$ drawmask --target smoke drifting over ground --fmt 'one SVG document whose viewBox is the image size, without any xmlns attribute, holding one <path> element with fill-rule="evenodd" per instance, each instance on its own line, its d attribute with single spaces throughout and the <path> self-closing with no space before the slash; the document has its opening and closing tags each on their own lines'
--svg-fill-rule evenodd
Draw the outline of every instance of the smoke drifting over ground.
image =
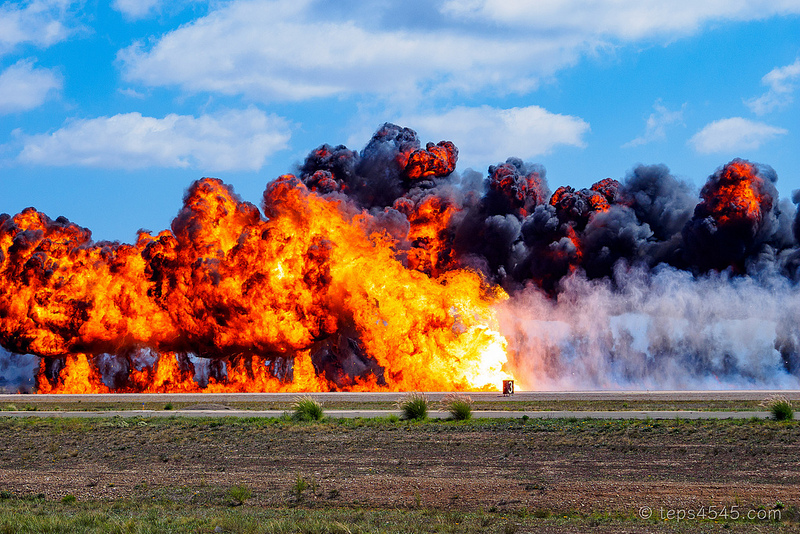
<svg viewBox="0 0 800 534">
<path fill-rule="evenodd" d="M 508 373 L 525 389 L 705 388 L 796 387 L 800 384 L 799 218 L 791 201 L 778 199 L 775 171 L 765 165 L 735 159 L 716 170 L 700 191 L 672 176 L 665 165 L 638 166 L 620 180 L 604 178 L 586 190 L 548 186 L 544 167 L 512 158 L 489 167 L 486 175 L 470 170 L 454 173 L 459 150 L 449 141 L 422 145 L 413 130 L 386 123 L 361 152 L 326 144 L 313 151 L 292 175 L 284 175 L 268 185 L 260 211 L 218 180 L 202 179 L 191 186 L 171 229 L 154 236 L 143 233 L 136 244 L 92 243 L 89 231 L 60 218 L 54 221 L 31 209 L 13 217 L 0 216 L 0 344 L 8 350 L 43 357 L 36 371 L 38 390 L 73 391 L 66 385 L 88 383 L 86 390 L 149 391 L 191 390 L 462 389 L 493 387 Z M 8 385 L 22 377 L 9 371 L 22 356 L 0 356 Z"/>
<path fill-rule="evenodd" d="M 797 331 L 800 295 L 797 288 L 788 283 L 762 284 L 752 278 L 732 277 L 728 274 L 711 274 L 696 278 L 688 272 L 665 266 L 651 272 L 638 268 L 619 268 L 612 279 L 588 280 L 581 272 L 563 279 L 555 301 L 536 289 L 523 291 L 504 304 L 500 317 L 501 331 L 509 341 L 511 368 L 528 389 L 674 389 L 797 388 L 799 367 Z"/>
</svg>

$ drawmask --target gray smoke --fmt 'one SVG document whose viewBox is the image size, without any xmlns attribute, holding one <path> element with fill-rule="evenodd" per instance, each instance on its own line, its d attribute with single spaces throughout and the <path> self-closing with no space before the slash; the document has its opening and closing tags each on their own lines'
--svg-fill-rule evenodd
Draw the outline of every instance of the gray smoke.
<svg viewBox="0 0 800 534">
<path fill-rule="evenodd" d="M 0 393 L 27 393 L 35 390 L 35 373 L 39 365 L 39 358 L 31 355 L 22 355 L 9 352 L 0 347 Z"/>
<path fill-rule="evenodd" d="M 563 279 L 556 300 L 532 286 L 512 296 L 500 309 L 501 330 L 508 340 L 512 371 L 522 388 L 539 390 L 650 389 L 662 390 L 707 389 L 793 388 L 800 387 L 797 326 L 800 320 L 800 290 L 783 277 L 776 276 L 761 280 L 716 273 L 696 277 L 688 272 L 665 266 L 650 272 L 642 267 L 627 269 L 619 265 L 612 279 L 590 280 L 578 272 Z"/>
</svg>

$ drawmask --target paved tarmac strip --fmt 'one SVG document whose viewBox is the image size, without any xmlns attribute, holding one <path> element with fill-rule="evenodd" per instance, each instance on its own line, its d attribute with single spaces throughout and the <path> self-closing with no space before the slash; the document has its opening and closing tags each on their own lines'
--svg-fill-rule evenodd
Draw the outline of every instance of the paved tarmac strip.
<svg viewBox="0 0 800 534">
<path fill-rule="evenodd" d="M 768 419 L 772 414 L 764 411 L 690 411 L 473 411 L 473 418 L 508 419 L 527 417 L 531 419 L 614 419 L 618 420 L 675 419 L 691 420 L 700 419 Z M 161 418 L 180 417 L 199 418 L 222 417 L 245 418 L 279 418 L 288 412 L 279 410 L 230 410 L 115 410 L 91 411 L 1 411 L 0 417 L 77 418 L 112 418 L 116 417 L 129 418 Z M 326 410 L 325 415 L 332 418 L 370 418 L 400 416 L 402 412 L 395 410 Z M 435 419 L 446 419 L 451 416 L 448 412 L 429 412 L 429 417 Z"/>
<path fill-rule="evenodd" d="M 213 403 L 240 402 L 290 402 L 299 396 L 310 396 L 322 402 L 330 401 L 375 402 L 393 402 L 403 398 L 405 394 L 400 392 L 328 392 L 307 394 L 291 393 L 157 393 L 153 394 L 131 393 L 96 394 L 0 394 L 0 403 L 58 403 L 66 406 L 72 403 L 160 402 Z M 800 390 L 716 390 L 694 391 L 517 391 L 514 395 L 504 396 L 497 392 L 472 392 L 467 394 L 475 401 L 494 401 L 498 402 L 529 401 L 701 401 L 708 400 L 731 401 L 763 400 L 775 395 L 782 395 L 791 400 L 800 400 Z M 440 401 L 448 392 L 425 392 L 430 401 Z"/>
<path fill-rule="evenodd" d="M 302 395 L 295 393 L 186 393 L 148 394 L 123 393 L 119 394 L 0 394 L 0 404 L 24 403 L 32 408 L 19 411 L 0 411 L 0 417 L 146 417 L 282 417 L 285 410 L 244 410 L 226 407 L 224 403 L 290 402 Z M 722 390 L 718 391 L 617 391 L 519 392 L 506 397 L 496 392 L 469 393 L 473 400 L 495 403 L 500 406 L 506 403 L 533 401 L 699 401 L 711 400 L 742 401 L 763 400 L 775 395 L 782 395 L 791 400 L 800 400 L 800 390 Z M 477 418 L 528 418 L 627 419 L 767 419 L 771 415 L 769 411 L 721 411 L 665 410 L 641 411 L 635 410 L 613 411 L 553 411 L 475 410 L 472 415 Z M 366 404 L 377 402 L 396 402 L 406 394 L 395 392 L 328 392 L 307 394 L 322 403 L 344 401 Z M 114 403 L 144 403 L 148 402 L 169 403 L 200 403 L 196 408 L 172 410 L 114 410 Z M 347 410 L 325 410 L 326 416 L 336 418 L 370 418 L 400 415 L 399 410 L 374 410 L 363 408 Z M 83 403 L 108 405 L 108 410 L 79 411 L 69 410 L 70 406 L 78 407 Z M 440 401 L 448 392 L 426 392 L 426 397 L 433 402 Z M 449 413 L 430 410 L 429 418 L 449 418 Z M 51 403 L 58 403 L 60 410 L 48 410 Z M 210 405 L 218 406 L 222 409 L 203 409 Z M 36 409 L 40 403 L 44 409 Z"/>
</svg>

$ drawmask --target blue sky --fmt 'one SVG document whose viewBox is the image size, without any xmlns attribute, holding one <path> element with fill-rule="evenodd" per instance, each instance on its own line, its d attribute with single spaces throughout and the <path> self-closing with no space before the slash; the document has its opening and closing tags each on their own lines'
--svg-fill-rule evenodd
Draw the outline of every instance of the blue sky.
<svg viewBox="0 0 800 534">
<path fill-rule="evenodd" d="M 583 188 L 604 177 L 621 178 L 638 163 L 664 163 L 678 176 L 700 187 L 715 169 L 737 156 L 774 166 L 782 199 L 800 186 L 800 0 L 672 0 L 545 0 L 338 1 L 290 0 L 263 1 L 139 0 L 90 1 L 37 0 L 0 3 L 0 212 L 14 214 L 29 206 L 90 228 L 96 240 L 134 241 L 137 228 L 158 231 L 168 227 L 191 180 L 213 175 L 231 184 L 244 199 L 258 203 L 267 182 L 292 169 L 310 150 L 325 142 L 360 150 L 377 127 L 387 120 L 415 129 L 423 142 L 451 140 L 460 148 L 459 172 L 470 167 L 480 172 L 512 155 L 545 165 L 551 190 L 563 184 Z"/>
</svg>

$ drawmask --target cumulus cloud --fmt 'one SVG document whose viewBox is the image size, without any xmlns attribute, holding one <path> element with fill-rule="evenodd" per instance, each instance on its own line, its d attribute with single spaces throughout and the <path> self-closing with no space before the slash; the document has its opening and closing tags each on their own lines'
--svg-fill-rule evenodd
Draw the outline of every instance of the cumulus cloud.
<svg viewBox="0 0 800 534">
<path fill-rule="evenodd" d="M 721 20 L 753 20 L 780 14 L 800 13 L 800 0 L 710 0 L 699 2 L 692 0 L 675 0 L 668 2 L 657 0 L 615 0 L 612 8 L 606 0 L 551 0 L 544 2 L 524 0 L 446 0 L 441 7 L 443 12 L 459 18 L 486 21 L 517 27 L 554 32 L 571 32 L 588 36 L 606 36 L 628 40 L 648 38 L 655 36 L 678 36 L 693 33 L 710 21 Z"/>
<path fill-rule="evenodd" d="M 685 105 L 679 110 L 672 111 L 665 107 L 659 99 L 653 106 L 655 112 L 648 117 L 644 134 L 622 145 L 623 148 L 635 147 L 653 142 L 662 140 L 666 138 L 666 127 L 675 124 L 679 124 L 683 122 L 683 112 Z"/>
<path fill-rule="evenodd" d="M 46 47 L 67 38 L 75 29 L 71 27 L 69 9 L 74 2 L 70 0 L 30 0 L 19 2 L 4 2 L 0 7 L 0 55 L 6 54 L 20 44 L 29 43 L 42 47 Z"/>
<path fill-rule="evenodd" d="M 577 59 L 581 41 L 520 33 L 474 31 L 464 26 L 430 28 L 428 22 L 382 29 L 376 12 L 380 7 L 335 14 L 332 6 L 310 0 L 280 0 L 268 3 L 243 0 L 224 4 L 208 15 L 168 33 L 152 44 L 138 43 L 120 51 L 118 57 L 126 80 L 152 86 L 176 86 L 191 92 L 209 91 L 230 95 L 244 95 L 257 100 L 295 100 L 360 93 L 403 95 L 420 90 L 472 92 L 490 86 L 503 93 L 527 91 L 535 87 L 541 75 L 547 75 Z"/>
<path fill-rule="evenodd" d="M 771 126 L 765 123 L 753 121 L 739 117 L 733 117 L 715 121 L 707 125 L 693 136 L 688 143 L 698 152 L 704 154 L 737 152 L 735 151 L 757 149 L 765 143 L 778 136 L 788 134 L 786 129 Z"/>
<path fill-rule="evenodd" d="M 474 107 L 457 107 L 444 113 L 412 116 L 399 119 L 399 124 L 412 124 L 424 139 L 450 139 L 460 148 L 460 163 L 467 165 L 484 165 L 488 162 L 504 161 L 511 156 L 530 158 L 551 152 L 556 146 L 563 145 L 579 147 L 585 147 L 584 137 L 590 130 L 590 125 L 579 117 L 552 113 L 538 106 L 504 109 L 487 106 Z"/>
<path fill-rule="evenodd" d="M 58 73 L 50 69 L 34 67 L 34 62 L 28 59 L 18 61 L 0 74 L 0 114 L 29 110 L 40 106 L 52 92 L 60 90 L 62 86 L 62 78 Z"/>
<path fill-rule="evenodd" d="M 790 104 L 793 100 L 793 94 L 797 89 L 800 78 L 800 58 L 797 58 L 794 63 L 773 69 L 762 78 L 762 84 L 769 87 L 768 91 L 759 97 L 748 100 L 746 103 L 751 110 L 758 115 L 762 115 L 770 112 L 774 110 L 783 108 Z"/>
<path fill-rule="evenodd" d="M 534 89 L 542 79 L 579 60 L 582 54 L 639 40 L 666 42 L 697 31 L 711 21 L 759 19 L 777 14 L 800 13 L 800 0 L 764 1 L 726 0 L 661 2 L 657 0 L 616 0 L 612 10 L 604 0 L 555 0 L 544 2 L 496 0 L 446 1 L 438 7 L 412 2 L 401 11 L 389 2 L 367 2 L 355 9 L 346 4 L 316 0 L 234 0 L 212 4 L 209 14 L 155 39 L 135 43 L 117 53 L 125 80 L 146 85 L 177 87 L 189 92 L 212 92 L 264 101 L 282 100 L 297 101 L 313 98 L 366 93 L 396 97 L 477 92 L 488 88 L 499 94 L 524 93 Z M 116 7 L 135 17 L 145 13 L 156 0 L 135 3 L 131 0 L 116 0 Z"/>
<path fill-rule="evenodd" d="M 53 166 L 82 166 L 106 168 L 189 167 L 207 171 L 243 169 L 256 170 L 263 166 L 268 156 L 287 147 L 290 136 L 290 125 L 282 118 L 266 114 L 254 107 L 243 110 L 233 110 L 213 115 L 190 116 L 170 114 L 163 118 L 146 117 L 138 113 L 119 114 L 114 116 L 70 121 L 53 133 L 35 135 L 24 138 L 24 146 L 18 157 L 21 162 Z"/>
<path fill-rule="evenodd" d="M 112 7 L 130 19 L 135 20 L 141 19 L 147 16 L 159 6 L 160 6 L 162 0 L 113 0 Z"/>
</svg>

